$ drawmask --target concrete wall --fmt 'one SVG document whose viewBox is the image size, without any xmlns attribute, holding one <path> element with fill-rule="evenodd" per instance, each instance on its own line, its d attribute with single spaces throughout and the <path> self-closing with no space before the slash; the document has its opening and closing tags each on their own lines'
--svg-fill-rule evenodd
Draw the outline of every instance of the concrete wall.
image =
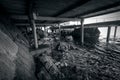
<svg viewBox="0 0 120 80">
<path fill-rule="evenodd" d="M 27 40 L 21 33 L 21 31 L 14 26 L 11 21 L 8 17 L 7 15 L 0 15 L 0 80 L 36 80 L 35 75 L 34 77 L 34 72 L 35 68 L 34 61 L 32 56 L 29 52 L 29 44 Z"/>
</svg>

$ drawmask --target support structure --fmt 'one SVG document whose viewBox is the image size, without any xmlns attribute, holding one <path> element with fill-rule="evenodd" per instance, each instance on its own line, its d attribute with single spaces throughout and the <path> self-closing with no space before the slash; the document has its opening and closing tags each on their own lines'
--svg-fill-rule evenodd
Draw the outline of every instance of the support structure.
<svg viewBox="0 0 120 80">
<path fill-rule="evenodd" d="M 108 45 L 109 41 L 111 29 L 111 26 L 108 26 L 107 37 L 106 42 Z"/>
<path fill-rule="evenodd" d="M 115 26 L 114 35 L 114 42 L 116 38 L 117 29 L 117 26 Z"/>
<path fill-rule="evenodd" d="M 35 0 L 29 0 L 28 3 L 29 3 L 27 8 L 28 10 L 27 9 L 28 13 L 28 16 L 27 16 L 29 20 L 31 28 L 32 28 L 34 37 L 34 41 L 35 49 L 39 48 L 38 47 L 37 33 L 36 30 L 36 23 L 35 25 L 36 14 L 34 12 L 34 3 L 33 5 L 34 1 Z"/>
<path fill-rule="evenodd" d="M 84 43 L 84 19 L 82 17 L 81 22 L 81 44 L 83 47 Z"/>
<path fill-rule="evenodd" d="M 44 27 L 44 31 L 46 31 L 45 26 Z"/>
<path fill-rule="evenodd" d="M 60 24 L 58 24 L 59 30 L 59 39 L 61 36 L 61 28 Z"/>
<path fill-rule="evenodd" d="M 34 16 L 35 15 L 31 14 L 30 23 L 33 30 L 34 40 L 35 47 L 37 50 L 38 46 L 38 42 L 37 37 L 36 27 L 35 23 Z"/>
<path fill-rule="evenodd" d="M 49 21 L 79 21 L 81 19 L 79 18 L 62 18 L 58 17 L 60 18 L 56 17 L 47 17 L 39 16 L 35 16 L 35 20 L 44 21 L 44 20 Z M 28 17 L 25 15 L 19 16 L 21 15 L 14 15 L 10 18 L 17 20 L 28 20 Z"/>
</svg>

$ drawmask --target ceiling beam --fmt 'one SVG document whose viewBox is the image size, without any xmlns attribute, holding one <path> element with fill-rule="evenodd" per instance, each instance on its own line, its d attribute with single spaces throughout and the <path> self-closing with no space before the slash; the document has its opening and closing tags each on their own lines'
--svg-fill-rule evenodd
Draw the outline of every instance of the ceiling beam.
<svg viewBox="0 0 120 80">
<path fill-rule="evenodd" d="M 102 27 L 115 26 L 120 26 L 120 20 L 116 21 L 114 21 L 104 22 L 94 23 L 88 24 L 84 24 L 84 28 L 89 28 Z M 66 29 L 78 27 L 78 28 L 82 25 L 71 25 L 69 26 L 61 26 L 61 29 Z M 57 27 L 53 28 L 56 29 L 60 29 Z"/>
<path fill-rule="evenodd" d="M 38 16 L 36 17 L 35 15 L 35 20 L 44 21 L 44 20 L 49 21 L 80 21 L 80 19 L 78 18 L 64 18 L 52 17 L 46 17 Z M 28 20 L 28 17 L 26 16 L 21 16 L 15 15 L 11 17 L 12 19 L 19 20 Z"/>
<path fill-rule="evenodd" d="M 92 0 L 79 0 L 77 1 L 73 4 L 63 9 L 57 13 L 51 16 L 53 17 L 57 17 L 64 14 L 68 12 L 81 6 L 90 1 Z M 41 22 L 44 23 L 48 21 L 46 21 Z"/>
<path fill-rule="evenodd" d="M 99 8 L 95 10 L 89 11 L 81 14 L 77 14 L 77 15 L 71 17 L 77 17 L 81 18 L 79 17 L 87 18 L 101 15 L 108 14 L 114 12 L 120 11 L 120 1 L 117 2 L 108 6 L 106 6 Z"/>
<path fill-rule="evenodd" d="M 114 12 L 120 11 L 120 6 L 117 7 L 108 9 L 101 11 L 93 13 L 91 13 L 87 15 L 82 16 L 82 17 L 87 18 L 97 16 L 106 14 Z"/>
<path fill-rule="evenodd" d="M 30 26 L 30 24 L 28 23 L 18 23 L 14 25 L 18 26 Z M 36 26 L 49 26 L 58 25 L 56 24 L 46 24 L 42 23 L 44 24 L 36 24 Z"/>
<path fill-rule="evenodd" d="M 56 17 L 68 12 L 76 8 L 77 8 L 90 1 L 91 0 L 79 0 L 77 1 L 73 4 L 68 7 L 65 8 L 54 15 L 52 16 Z"/>
<path fill-rule="evenodd" d="M 39 16 L 35 19 L 38 20 L 42 20 L 55 21 L 80 21 L 80 19 L 76 18 L 64 18 L 52 17 L 45 17 Z"/>
<path fill-rule="evenodd" d="M 104 22 L 94 23 L 88 24 L 84 24 L 85 28 L 89 28 L 98 27 L 102 27 L 115 26 L 120 26 L 120 20 L 116 20 L 118 21 L 114 21 Z M 49 24 L 41 24 L 37 23 L 36 25 L 37 27 L 44 26 L 53 26 L 58 24 L 51 24 L 53 23 Z M 82 25 L 73 25 L 69 26 L 61 26 L 61 28 L 71 28 L 80 27 Z M 14 24 L 17 26 L 29 26 L 31 24 L 25 23 L 23 24 Z M 58 27 L 54 27 L 57 29 L 58 29 Z"/>
</svg>

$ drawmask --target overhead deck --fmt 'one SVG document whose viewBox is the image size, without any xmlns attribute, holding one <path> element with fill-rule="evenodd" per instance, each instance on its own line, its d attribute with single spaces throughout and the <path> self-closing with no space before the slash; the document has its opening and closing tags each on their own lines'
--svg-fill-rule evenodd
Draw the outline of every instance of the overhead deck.
<svg viewBox="0 0 120 80">
<path fill-rule="evenodd" d="M 98 27 L 102 27 L 115 26 L 120 26 L 120 20 L 115 20 L 117 21 L 113 21 L 101 22 L 96 23 L 84 24 L 84 28 L 89 28 Z M 61 26 L 61 30 L 62 29 L 70 28 L 68 29 L 72 28 L 79 27 L 82 25 L 70 25 L 68 26 Z M 44 24 L 46 23 L 41 24 L 37 23 L 36 25 L 37 27 L 44 26 L 50 26 L 48 25 L 53 26 L 58 24 L 52 24 L 54 23 L 48 24 Z M 30 26 L 30 24 L 24 23 L 17 23 L 16 26 Z M 54 29 L 59 29 L 59 27 L 54 27 Z"/>
<path fill-rule="evenodd" d="M 120 20 L 116 20 L 118 21 L 114 21 L 100 22 L 96 23 L 84 24 L 84 28 L 89 28 L 102 27 L 115 26 L 120 26 Z M 67 26 L 62 26 L 61 29 L 68 29 L 80 27 L 82 25 L 71 25 Z M 58 27 L 54 27 L 54 29 L 58 29 Z M 40 26 L 38 23 L 37 26 Z M 19 25 L 20 25 L 20 24 L 19 23 Z M 25 24 L 24 23 L 24 25 L 25 25 Z"/>
<path fill-rule="evenodd" d="M 58 24 L 62 22 L 69 21 L 81 21 L 81 41 L 83 45 L 84 43 L 84 19 L 90 17 L 106 14 L 118 11 L 120 11 L 120 0 L 0 0 L 0 7 L 1 11 L 6 13 L 9 15 L 16 26 L 22 26 L 26 27 L 27 25 L 33 28 L 34 40 L 36 50 L 38 47 L 37 35 L 36 30 L 36 24 L 40 24 L 44 25 L 45 24 L 49 25 L 54 24 Z M 101 26 L 105 25 L 109 25 L 118 24 L 117 21 L 113 22 L 103 23 L 98 23 L 97 26 L 97 28 L 99 24 Z M 88 27 L 96 27 L 96 24 L 89 24 Z M 110 29 L 108 31 L 108 38 L 106 39 L 109 39 Z M 59 24 L 59 29 L 61 29 L 61 27 Z M 110 41 L 108 40 L 107 40 L 108 42 Z M 24 24 L 26 25 L 23 25 Z"/>
<path fill-rule="evenodd" d="M 17 23 L 21 24 L 25 23 L 29 24 L 28 18 L 26 17 L 29 17 L 32 12 L 36 13 L 36 16 L 40 18 L 35 21 L 40 24 L 43 23 L 56 23 L 64 21 L 71 21 L 76 19 L 76 18 L 78 19 L 90 17 L 96 16 L 113 12 L 119 11 L 120 9 L 120 0 L 0 0 L 0 4 L 3 9 L 10 14 L 13 19 L 16 25 Z"/>
</svg>

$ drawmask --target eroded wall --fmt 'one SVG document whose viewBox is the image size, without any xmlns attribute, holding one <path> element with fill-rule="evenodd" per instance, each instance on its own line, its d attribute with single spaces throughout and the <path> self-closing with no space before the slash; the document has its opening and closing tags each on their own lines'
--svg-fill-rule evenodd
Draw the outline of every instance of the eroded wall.
<svg viewBox="0 0 120 80">
<path fill-rule="evenodd" d="M 35 68 L 34 61 L 32 56 L 29 52 L 29 44 L 26 38 L 24 37 L 19 29 L 13 25 L 10 19 L 7 15 L 0 15 L 0 80 L 36 80 L 35 75 L 34 77 L 34 72 Z"/>
</svg>

